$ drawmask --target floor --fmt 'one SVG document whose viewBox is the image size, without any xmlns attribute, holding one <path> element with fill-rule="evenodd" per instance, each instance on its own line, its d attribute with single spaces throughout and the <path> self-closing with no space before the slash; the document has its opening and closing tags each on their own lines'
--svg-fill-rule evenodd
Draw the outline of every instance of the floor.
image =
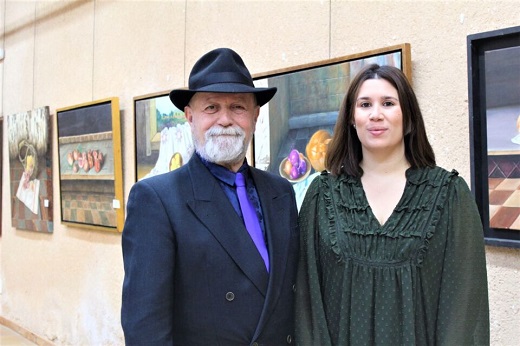
<svg viewBox="0 0 520 346">
<path fill-rule="evenodd" d="M 13 346 L 36 345 L 36 344 L 26 339 L 19 334 L 10 329 L 5 326 L 0 324 L 0 345 L 5 346 Z"/>
</svg>

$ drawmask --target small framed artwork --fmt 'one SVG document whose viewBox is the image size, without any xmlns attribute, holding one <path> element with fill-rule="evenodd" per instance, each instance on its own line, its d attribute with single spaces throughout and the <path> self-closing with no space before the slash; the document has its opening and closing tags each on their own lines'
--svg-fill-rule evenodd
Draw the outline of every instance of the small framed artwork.
<svg viewBox="0 0 520 346">
<path fill-rule="evenodd" d="M 29 111 L 21 112 L 7 116 L 7 130 L 11 195 L 12 226 L 17 229 L 47 233 L 53 233 L 53 197 L 51 132 L 49 107 L 42 107 Z"/>
<path fill-rule="evenodd" d="M 135 128 L 136 181 L 172 171 L 188 162 L 193 152 L 193 146 L 190 126 L 186 119 L 183 111 L 176 108 L 169 98 L 169 92 L 165 91 L 157 93 L 134 97 Z"/>
<path fill-rule="evenodd" d="M 472 189 L 481 215 L 486 243 L 490 245 L 520 247 L 520 26 L 481 33 L 467 36 L 469 108 Z"/>
<path fill-rule="evenodd" d="M 59 179 L 61 203 L 61 220 L 64 224 L 86 228 L 107 231 L 122 231 L 124 222 L 123 189 L 120 120 L 119 98 L 108 98 L 92 102 L 59 109 L 56 110 L 58 141 L 59 169 Z"/>
<path fill-rule="evenodd" d="M 331 139 L 341 103 L 352 79 L 363 66 L 372 63 L 395 66 L 401 69 L 411 82 L 411 58 L 410 45 L 406 43 L 346 56 L 256 75 L 254 77 L 256 87 L 278 87 L 277 95 L 266 106 L 262 107 L 254 137 L 253 154 L 255 167 L 280 175 L 292 183 L 295 190 L 298 208 L 300 207 L 309 184 L 321 171 L 325 170 L 324 161 L 328 143 Z"/>
</svg>

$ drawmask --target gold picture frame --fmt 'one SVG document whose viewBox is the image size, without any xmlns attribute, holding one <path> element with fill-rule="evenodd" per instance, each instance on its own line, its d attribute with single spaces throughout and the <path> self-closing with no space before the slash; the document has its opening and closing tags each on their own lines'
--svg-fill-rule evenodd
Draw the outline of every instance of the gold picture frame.
<svg viewBox="0 0 520 346">
<path fill-rule="evenodd" d="M 95 101 L 62 108 L 56 110 L 56 122 L 58 143 L 61 222 L 66 225 L 105 231 L 122 232 L 124 221 L 124 206 L 120 119 L 119 100 L 116 96 Z"/>
</svg>

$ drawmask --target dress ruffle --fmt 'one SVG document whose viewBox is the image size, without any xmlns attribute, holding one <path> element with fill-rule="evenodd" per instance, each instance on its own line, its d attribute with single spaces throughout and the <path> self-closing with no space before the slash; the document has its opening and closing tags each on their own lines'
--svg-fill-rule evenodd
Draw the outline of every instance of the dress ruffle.
<svg viewBox="0 0 520 346">
<path fill-rule="evenodd" d="M 344 175 L 338 177 L 327 174 L 320 175 L 320 186 L 319 190 L 322 195 L 328 223 L 328 231 L 330 244 L 339 261 L 344 261 L 346 256 L 356 260 L 367 260 L 363 256 L 371 251 L 374 244 L 373 237 L 386 238 L 388 247 L 381 246 L 380 252 L 392 253 L 394 243 L 396 251 L 401 251 L 397 246 L 396 242 L 400 239 L 413 238 L 408 246 L 410 251 L 408 259 L 420 267 L 427 252 L 430 240 L 433 236 L 445 205 L 450 188 L 445 188 L 459 173 L 454 170 L 450 172 L 439 167 L 423 169 L 408 169 L 406 173 L 407 183 L 401 199 L 384 225 L 380 225 L 373 215 L 359 178 Z M 407 258 L 385 258 L 391 262 L 400 263 Z M 343 238 L 337 235 L 341 232 L 345 233 L 348 243 Z M 344 247 L 357 249 L 355 251 L 345 251 Z M 375 254 L 374 257 L 382 258 Z M 405 255 L 400 252 L 399 256 Z"/>
<path fill-rule="evenodd" d="M 302 236 L 302 252 L 297 287 L 296 342 L 300 345 L 356 346 L 383 345 L 452 345 L 489 344 L 485 258 L 480 220 L 469 189 L 457 172 L 436 168 L 410 169 L 406 171 L 406 183 L 401 199 L 386 222 L 382 226 L 373 213 L 366 197 L 360 179 L 348 176 L 321 175 L 312 182 L 300 212 L 299 223 Z"/>
</svg>

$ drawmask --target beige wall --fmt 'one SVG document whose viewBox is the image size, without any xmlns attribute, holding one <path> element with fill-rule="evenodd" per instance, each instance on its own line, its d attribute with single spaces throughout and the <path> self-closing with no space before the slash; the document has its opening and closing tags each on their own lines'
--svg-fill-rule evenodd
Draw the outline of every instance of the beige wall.
<svg viewBox="0 0 520 346">
<path fill-rule="evenodd" d="M 0 62 L 0 115 L 4 116 L 42 106 L 49 106 L 55 135 L 55 109 L 112 96 L 119 96 L 121 108 L 125 199 L 134 180 L 133 122 L 132 97 L 184 86 L 193 63 L 204 52 L 220 46 L 230 46 L 240 53 L 253 73 L 257 73 L 407 42 L 412 46 L 413 81 L 426 119 L 427 129 L 441 166 L 456 169 L 469 181 L 470 177 L 466 37 L 471 34 L 519 25 L 520 13 L 517 1 L 328 1 L 322 0 L 300 1 L 30 1 L 0 0 L 0 47 L 5 48 L 5 59 Z M 0 315 L 60 345 L 118 345 L 124 343 L 119 318 L 121 284 L 123 273 L 119 234 L 77 229 L 60 225 L 60 208 L 54 207 L 54 234 L 42 234 L 12 229 L 10 219 L 8 155 L 4 128 L 2 219 L 2 236 L 0 240 Z M 488 247 L 487 252 L 490 293 L 492 345 L 520 345 L 520 298 L 520 250 Z M 58 162 L 53 160 L 54 182 L 58 181 Z M 60 196 L 56 187 L 53 197 L 57 206 Z M 57 149 L 54 145 L 52 158 L 57 158 Z"/>
</svg>

